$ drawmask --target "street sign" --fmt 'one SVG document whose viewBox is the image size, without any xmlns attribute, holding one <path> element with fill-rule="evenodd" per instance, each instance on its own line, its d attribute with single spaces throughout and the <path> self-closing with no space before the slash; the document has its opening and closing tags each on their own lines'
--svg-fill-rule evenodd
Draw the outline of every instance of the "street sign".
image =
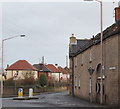
<svg viewBox="0 0 120 109">
<path fill-rule="evenodd" d="M 88 70 L 89 74 L 92 75 L 94 71 L 95 70 L 90 67 Z"/>
</svg>

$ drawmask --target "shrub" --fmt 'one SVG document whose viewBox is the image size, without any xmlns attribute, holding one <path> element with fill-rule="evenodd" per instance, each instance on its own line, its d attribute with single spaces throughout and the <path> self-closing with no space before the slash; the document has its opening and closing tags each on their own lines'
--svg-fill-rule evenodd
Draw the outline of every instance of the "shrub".
<svg viewBox="0 0 120 109">
<path fill-rule="evenodd" d="M 21 85 L 24 85 L 22 86 L 27 85 L 34 85 L 34 81 L 35 82 L 34 78 L 30 77 L 31 78 L 27 78 L 25 79 L 19 80 Z"/>
<path fill-rule="evenodd" d="M 48 81 L 48 80 L 45 74 L 41 74 L 38 81 L 39 81 L 40 86 L 44 87 L 45 86 L 47 85 Z"/>
</svg>

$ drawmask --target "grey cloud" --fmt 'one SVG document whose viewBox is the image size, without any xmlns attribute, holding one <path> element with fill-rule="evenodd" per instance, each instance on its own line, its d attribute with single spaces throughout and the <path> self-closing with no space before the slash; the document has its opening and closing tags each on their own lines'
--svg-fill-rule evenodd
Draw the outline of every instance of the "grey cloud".
<svg viewBox="0 0 120 109">
<path fill-rule="evenodd" d="M 5 65 L 13 62 L 19 59 L 25 59 L 32 63 L 38 62 L 40 58 L 44 55 L 46 58 L 46 62 L 51 63 L 57 63 L 63 66 L 65 66 L 65 57 L 68 53 L 69 37 L 71 33 L 75 33 L 75 35 L 79 38 L 90 38 L 93 34 L 97 34 L 98 33 L 100 29 L 99 22 L 99 3 L 86 3 L 80 2 L 82 3 L 4 3 L 2 7 L 3 9 L 3 34 L 4 38 L 16 35 L 21 34 L 21 33 L 26 34 L 27 37 L 23 39 L 19 38 L 9 41 L 5 43 Z M 104 28 L 113 23 L 113 19 L 112 15 L 113 10 L 112 3 L 104 3 Z"/>
</svg>

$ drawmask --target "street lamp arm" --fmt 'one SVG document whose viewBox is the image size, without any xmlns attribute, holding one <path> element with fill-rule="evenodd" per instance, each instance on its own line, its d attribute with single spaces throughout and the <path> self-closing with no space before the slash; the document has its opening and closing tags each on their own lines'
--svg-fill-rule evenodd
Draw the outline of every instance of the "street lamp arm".
<svg viewBox="0 0 120 109">
<path fill-rule="evenodd" d="M 5 41 L 11 39 L 18 37 L 25 37 L 25 35 L 18 35 L 20 36 L 15 36 L 4 39 L 1 41 Z"/>
<path fill-rule="evenodd" d="M 102 4 L 102 0 L 94 0 L 96 1 Z"/>
<path fill-rule="evenodd" d="M 90 1 L 88 2 L 92 1 L 96 1 L 102 4 L 102 0 L 83 0 L 86 1 Z"/>
</svg>

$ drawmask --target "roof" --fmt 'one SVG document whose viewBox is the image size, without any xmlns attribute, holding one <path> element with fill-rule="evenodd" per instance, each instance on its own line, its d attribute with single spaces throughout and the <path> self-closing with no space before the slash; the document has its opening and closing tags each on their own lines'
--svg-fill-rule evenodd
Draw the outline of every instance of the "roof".
<svg viewBox="0 0 120 109">
<path fill-rule="evenodd" d="M 7 68 L 6 70 L 38 70 L 28 62 L 25 60 L 20 60 L 18 61 L 17 61 Z"/>
<path fill-rule="evenodd" d="M 58 69 L 61 73 L 66 74 L 68 74 L 68 72 L 63 68 L 59 66 Z"/>
<path fill-rule="evenodd" d="M 45 66 L 52 72 L 55 73 L 59 73 L 60 72 L 53 64 L 49 64 Z"/>
<path fill-rule="evenodd" d="M 73 46 L 72 47 L 72 51 L 70 50 L 69 54 L 70 58 L 72 55 L 73 57 L 76 56 L 86 50 L 92 46 L 96 45 L 100 43 L 100 39 L 101 35 L 99 32 L 95 37 L 91 38 L 87 43 L 86 41 L 86 45 L 85 43 L 81 48 L 78 49 L 77 47 Z M 103 41 L 110 37 L 114 36 L 115 35 L 120 34 L 120 20 L 117 21 L 117 22 L 107 28 L 103 31 Z M 80 45 L 78 44 L 83 42 L 77 42 L 77 45 L 76 46 Z"/>
<path fill-rule="evenodd" d="M 86 45 L 89 41 L 89 39 L 77 39 L 77 49 L 79 49 L 84 46 L 85 46 L 85 43 Z"/>
<path fill-rule="evenodd" d="M 90 41 L 87 39 L 77 39 L 77 44 L 76 45 L 72 45 L 72 47 L 71 52 L 74 53 L 75 53 L 84 46 L 86 45 L 84 44 L 86 44 Z"/>
<path fill-rule="evenodd" d="M 39 71 L 46 72 L 51 72 L 51 70 L 47 68 L 44 64 L 40 63 L 41 64 L 34 64 L 33 66 L 39 70 Z"/>
<path fill-rule="evenodd" d="M 69 74 L 69 68 L 67 66 L 63 68 L 66 70 Z"/>
</svg>

